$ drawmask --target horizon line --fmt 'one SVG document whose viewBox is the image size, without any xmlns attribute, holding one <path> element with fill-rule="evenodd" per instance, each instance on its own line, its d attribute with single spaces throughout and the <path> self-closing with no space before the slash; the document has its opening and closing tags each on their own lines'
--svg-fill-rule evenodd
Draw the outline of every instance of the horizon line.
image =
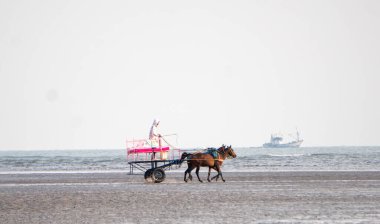
<svg viewBox="0 0 380 224">
<path fill-rule="evenodd" d="M 5 151 L 56 151 L 81 151 L 79 150 L 86 151 L 109 150 L 126 150 L 126 148 L 49 148 L 51 149 L 43 148 L 39 149 L 35 148 L 27 149 L 1 149 L 0 147 L 0 151 L 4 152 Z M 380 147 L 380 145 L 316 145 L 314 146 L 306 146 L 295 148 L 293 149 L 311 148 L 315 148 L 320 147 L 324 148 L 341 147 Z M 265 148 L 262 146 L 237 146 L 233 148 Z M 189 149 L 200 149 L 205 147 L 183 147 L 182 149 L 184 150 Z M 289 150 L 292 147 L 288 147 Z M 277 148 L 278 149 L 284 149 L 282 148 Z M 273 149 L 277 149 L 275 148 L 273 148 Z"/>
</svg>

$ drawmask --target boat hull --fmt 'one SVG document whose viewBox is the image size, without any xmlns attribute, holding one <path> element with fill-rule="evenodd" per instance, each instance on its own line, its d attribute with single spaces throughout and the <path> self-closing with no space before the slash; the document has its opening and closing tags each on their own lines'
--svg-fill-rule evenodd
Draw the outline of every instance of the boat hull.
<svg viewBox="0 0 380 224">
<path fill-rule="evenodd" d="M 288 143 L 281 144 L 267 143 L 263 144 L 263 147 L 266 148 L 299 148 L 303 141 L 301 139 L 300 141 L 296 141 Z"/>
</svg>

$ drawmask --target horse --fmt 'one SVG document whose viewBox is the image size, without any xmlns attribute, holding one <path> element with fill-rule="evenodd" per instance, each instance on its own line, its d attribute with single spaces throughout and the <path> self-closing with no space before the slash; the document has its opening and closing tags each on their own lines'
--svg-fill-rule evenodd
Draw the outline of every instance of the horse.
<svg viewBox="0 0 380 224">
<path fill-rule="evenodd" d="M 199 174 L 200 167 L 209 167 L 208 176 L 207 180 L 210 182 L 214 179 L 218 180 L 219 176 L 220 176 L 224 183 L 225 181 L 223 177 L 221 170 L 221 166 L 226 158 L 236 158 L 236 155 L 234 151 L 231 146 L 227 147 L 223 144 L 218 150 L 217 148 L 218 156 L 216 159 L 211 155 L 207 153 L 201 153 L 201 152 L 193 154 L 184 152 L 181 156 L 180 162 L 183 162 L 187 158 L 188 169 L 185 171 L 184 178 L 185 183 L 189 180 L 185 177 L 189 174 L 189 179 L 192 180 L 191 171 L 196 167 L 196 174 L 200 182 L 204 182 L 200 179 Z M 211 169 L 215 170 L 219 173 L 210 180 L 210 175 Z"/>
</svg>

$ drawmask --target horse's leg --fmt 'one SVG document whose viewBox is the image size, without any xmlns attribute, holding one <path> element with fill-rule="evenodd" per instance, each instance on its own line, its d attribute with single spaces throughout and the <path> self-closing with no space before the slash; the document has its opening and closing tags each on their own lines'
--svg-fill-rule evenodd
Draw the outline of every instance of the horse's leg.
<svg viewBox="0 0 380 224">
<path fill-rule="evenodd" d="M 189 173 L 189 178 L 188 178 L 191 182 L 193 178 L 192 179 L 191 171 L 196 167 L 191 166 L 187 169 L 188 175 Z"/>
<path fill-rule="evenodd" d="M 212 176 L 211 180 L 217 179 L 215 180 L 217 181 L 219 177 L 219 173 L 217 174 L 213 177 Z"/>
<path fill-rule="evenodd" d="M 216 163 L 214 167 L 212 167 L 217 173 L 218 174 L 211 178 L 211 180 L 217 179 L 215 180 L 217 181 L 219 177 L 219 173 L 217 167 L 218 166 Z"/>
<path fill-rule="evenodd" d="M 189 179 L 191 182 L 193 178 L 192 177 L 191 173 L 192 169 L 189 173 Z"/>
<path fill-rule="evenodd" d="M 208 176 L 207 180 L 209 181 L 207 182 L 211 182 L 210 178 L 211 168 L 212 167 L 209 167 Z"/>
<path fill-rule="evenodd" d="M 219 163 L 216 168 L 217 168 L 218 174 L 218 176 L 216 180 L 216 182 L 219 176 L 220 176 L 223 182 L 225 182 L 225 179 L 223 178 L 221 169 L 219 165 Z"/>
<path fill-rule="evenodd" d="M 200 166 L 197 166 L 196 170 L 196 174 L 198 178 L 199 181 L 202 182 L 204 182 L 200 179 L 199 174 Z"/>
<path fill-rule="evenodd" d="M 184 176 L 184 181 L 187 182 L 187 178 L 186 178 L 188 171 L 189 168 L 185 171 Z"/>
<path fill-rule="evenodd" d="M 218 174 L 211 178 L 213 179 L 210 180 L 216 179 L 217 182 L 219 177 L 219 175 L 222 179 L 224 183 L 225 181 L 223 178 L 220 166 L 217 162 L 213 168 L 217 171 Z"/>
<path fill-rule="evenodd" d="M 185 172 L 184 177 L 184 181 L 187 182 L 188 180 L 189 179 L 192 180 L 192 177 L 190 172 L 192 171 L 193 167 L 190 165 L 188 165 L 188 167 L 186 171 Z M 186 178 L 186 177 L 188 173 L 189 177 L 188 179 Z"/>
<path fill-rule="evenodd" d="M 213 177 L 212 176 L 211 180 L 217 179 L 215 180 L 217 181 L 219 177 L 219 173 L 217 174 Z"/>
</svg>

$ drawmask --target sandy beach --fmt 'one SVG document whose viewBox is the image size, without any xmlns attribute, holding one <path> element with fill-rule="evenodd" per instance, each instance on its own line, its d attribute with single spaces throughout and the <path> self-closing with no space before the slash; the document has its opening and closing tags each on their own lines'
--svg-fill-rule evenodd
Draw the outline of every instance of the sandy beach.
<svg viewBox="0 0 380 224">
<path fill-rule="evenodd" d="M 372 172 L 272 172 L 224 173 L 226 182 L 199 183 L 196 179 L 189 183 L 182 182 L 183 173 L 167 173 L 167 178 L 162 184 L 146 183 L 141 175 L 127 175 L 127 173 L 42 173 L 16 174 L 0 174 L 0 223 L 202 223 L 363 223 L 379 223 L 380 217 L 380 172 Z M 207 173 L 201 173 L 204 180 Z"/>
</svg>

